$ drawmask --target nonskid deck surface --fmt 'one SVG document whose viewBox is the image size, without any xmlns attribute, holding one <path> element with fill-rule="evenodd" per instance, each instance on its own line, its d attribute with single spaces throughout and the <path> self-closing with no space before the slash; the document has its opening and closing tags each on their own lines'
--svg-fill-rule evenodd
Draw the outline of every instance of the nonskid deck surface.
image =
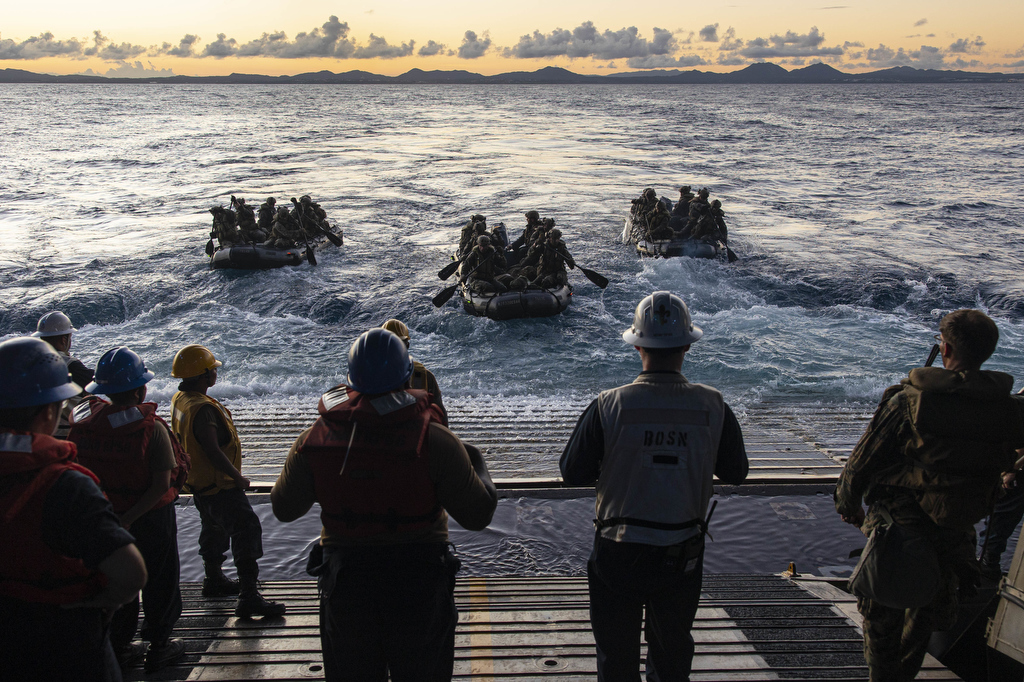
<svg viewBox="0 0 1024 682">
<path fill-rule="evenodd" d="M 828 405 L 794 402 L 772 402 L 736 410 L 751 463 L 750 482 L 771 483 L 834 483 L 844 462 L 869 421 L 874 406 L 862 403 Z M 528 487 L 559 476 L 558 459 L 578 418 L 590 399 L 552 399 L 548 398 L 489 397 L 445 398 L 452 430 L 464 440 L 482 449 L 494 479 L 516 479 Z M 245 474 L 259 487 L 271 485 L 276 479 L 291 443 L 316 417 L 314 400 L 268 403 L 226 404 L 232 412 L 243 444 Z"/>
<path fill-rule="evenodd" d="M 775 575 L 705 575 L 701 606 L 693 631 L 697 646 L 692 679 L 696 682 L 730 682 L 736 680 L 814 680 L 867 681 L 867 671 L 861 651 L 862 639 L 853 598 L 823 581 L 792 580 Z M 586 578 L 530 578 L 496 577 L 459 579 L 455 592 L 461 618 L 456 632 L 455 679 L 460 680 L 594 680 L 596 673 L 594 646 L 589 622 Z M 243 621 L 232 616 L 233 599 L 202 599 L 198 583 L 183 584 L 185 608 L 173 635 L 185 639 L 187 655 L 181 663 L 147 676 L 139 666 L 128 671 L 125 680 L 294 680 L 323 678 L 318 625 L 316 584 L 312 581 L 264 582 L 263 592 L 268 598 L 286 602 L 289 611 L 283 619 Z M 929 656 L 918 679 L 958 679 Z"/>
</svg>

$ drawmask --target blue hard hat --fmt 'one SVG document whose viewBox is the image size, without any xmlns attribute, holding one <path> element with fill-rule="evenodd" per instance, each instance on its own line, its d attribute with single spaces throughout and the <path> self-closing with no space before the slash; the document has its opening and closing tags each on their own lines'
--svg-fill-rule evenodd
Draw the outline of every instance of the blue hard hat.
<svg viewBox="0 0 1024 682">
<path fill-rule="evenodd" d="M 0 342 L 0 409 L 14 409 L 48 404 L 68 399 L 79 394 L 83 390 L 71 380 L 65 360 L 47 343 L 37 338 L 21 337 Z"/>
<path fill-rule="evenodd" d="M 371 394 L 385 393 L 401 388 L 411 375 L 413 370 L 413 364 L 403 340 L 390 331 L 382 328 L 374 328 L 362 334 L 354 343 L 349 351 L 347 384 L 360 393 Z"/>
<path fill-rule="evenodd" d="M 155 374 L 147 370 L 140 356 L 126 346 L 120 346 L 106 352 L 97 363 L 94 380 L 84 388 L 89 393 L 108 395 L 124 392 L 143 386 L 154 378 Z"/>
</svg>

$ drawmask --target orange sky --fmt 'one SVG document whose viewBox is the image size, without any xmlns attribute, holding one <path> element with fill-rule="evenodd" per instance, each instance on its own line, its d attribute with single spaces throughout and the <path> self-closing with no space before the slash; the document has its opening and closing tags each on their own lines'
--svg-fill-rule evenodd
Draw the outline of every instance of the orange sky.
<svg viewBox="0 0 1024 682">
<path fill-rule="evenodd" d="M 632 3 L 604 0 L 549 2 L 522 0 L 509 8 L 495 8 L 470 0 L 405 1 L 353 3 L 311 0 L 301 5 L 270 0 L 183 0 L 170 7 L 118 0 L 94 3 L 59 0 L 43 4 L 22 3 L 6 9 L 0 19 L 0 67 L 61 74 L 90 72 L 106 75 L 221 75 L 237 72 L 277 75 L 323 70 L 338 72 L 361 70 L 394 76 L 413 68 L 469 71 L 484 74 L 534 70 L 554 64 L 582 74 L 657 68 L 732 71 L 757 61 L 770 61 L 791 69 L 821 61 L 851 73 L 898 66 L 981 71 L 1024 72 L 1024 1 L 980 0 L 969 9 L 948 0 L 859 1 L 842 4 L 796 0 L 749 0 L 725 7 L 686 8 L 675 2 L 648 0 Z"/>
</svg>

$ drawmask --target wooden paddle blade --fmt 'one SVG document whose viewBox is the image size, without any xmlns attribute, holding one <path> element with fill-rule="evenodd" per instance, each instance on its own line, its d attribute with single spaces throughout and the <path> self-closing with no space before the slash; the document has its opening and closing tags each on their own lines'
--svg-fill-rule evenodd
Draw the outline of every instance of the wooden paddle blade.
<svg viewBox="0 0 1024 682">
<path fill-rule="evenodd" d="M 434 297 L 433 296 L 432 302 L 435 307 L 441 307 L 451 299 L 459 285 L 455 284 L 447 287 Z"/>
<path fill-rule="evenodd" d="M 343 244 L 343 238 L 340 236 L 330 231 L 325 229 L 321 226 L 318 226 L 326 237 L 336 246 L 341 247 Z"/>
<path fill-rule="evenodd" d="M 593 283 L 601 289 L 605 289 L 609 283 L 608 279 L 592 270 L 590 270 L 581 266 L 577 266 L 586 277 Z"/>
<path fill-rule="evenodd" d="M 214 251 L 214 247 L 213 240 L 211 239 L 206 243 L 205 250 L 206 255 L 212 257 Z"/>
<path fill-rule="evenodd" d="M 307 247 L 305 254 L 307 260 L 311 266 L 316 266 L 317 264 L 313 249 L 312 247 Z"/>
<path fill-rule="evenodd" d="M 460 260 L 456 260 L 451 263 L 447 265 L 438 272 L 438 277 L 442 280 L 447 280 L 450 276 L 456 272 L 462 261 Z"/>
</svg>

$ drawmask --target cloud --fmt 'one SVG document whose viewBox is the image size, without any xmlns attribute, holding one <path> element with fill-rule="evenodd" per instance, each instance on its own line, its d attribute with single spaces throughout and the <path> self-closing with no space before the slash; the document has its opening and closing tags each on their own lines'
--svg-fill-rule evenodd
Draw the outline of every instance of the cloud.
<svg viewBox="0 0 1024 682">
<path fill-rule="evenodd" d="M 562 56 L 574 59 L 587 57 L 604 60 L 642 58 L 658 55 L 669 55 L 676 50 L 676 41 L 671 31 L 654 27 L 652 40 L 640 37 L 637 27 L 624 28 L 617 31 L 606 30 L 602 32 L 589 20 L 571 31 L 557 28 L 548 35 L 535 30 L 533 34 L 520 36 L 519 43 L 502 51 L 503 56 L 514 58 L 538 58 Z"/>
<path fill-rule="evenodd" d="M 928 23 L 928 19 L 926 18 L 922 18 L 914 23 L 914 27 L 919 27 L 924 25 Z"/>
<path fill-rule="evenodd" d="M 98 56 L 102 59 L 116 61 L 123 61 L 141 55 L 147 51 L 146 47 L 133 45 L 126 43 L 115 45 L 97 29 L 94 33 L 94 45 L 83 50 L 83 56 L 90 57 Z"/>
<path fill-rule="evenodd" d="M 201 38 L 197 35 L 191 34 L 186 34 L 180 41 L 177 47 L 165 42 L 160 46 L 153 49 L 152 54 L 157 55 L 166 55 L 185 58 L 191 57 L 195 55 L 195 47 Z"/>
<path fill-rule="evenodd" d="M 742 49 L 744 42 L 740 39 L 736 39 L 736 32 L 733 27 L 729 27 L 726 31 L 719 46 L 719 50 L 724 51 L 732 51 Z"/>
<path fill-rule="evenodd" d="M 358 46 L 351 57 L 356 59 L 370 59 L 374 58 L 391 59 L 409 56 L 413 53 L 415 42 L 411 40 L 407 43 L 393 46 L 389 44 L 385 38 L 377 36 L 371 33 L 368 46 Z"/>
<path fill-rule="evenodd" d="M 170 77 L 175 75 L 172 69 L 157 69 L 151 62 L 147 62 L 148 66 L 143 65 L 141 61 L 130 62 L 124 61 L 109 70 L 103 75 L 110 78 L 140 78 L 163 77 Z M 93 74 L 90 68 L 85 74 Z"/>
<path fill-rule="evenodd" d="M 668 68 L 673 67 L 690 67 L 709 64 L 706 60 L 698 55 L 685 55 L 681 56 L 677 59 L 667 55 L 652 55 L 645 57 L 634 57 L 627 60 L 628 67 L 636 69 Z"/>
<path fill-rule="evenodd" d="M 0 41 L 0 60 L 30 60 L 43 58 L 64 56 L 77 57 L 81 56 L 83 49 L 82 43 L 76 39 L 58 40 L 49 31 L 19 43 L 9 39 Z"/>
<path fill-rule="evenodd" d="M 458 50 L 458 57 L 464 59 L 475 59 L 481 57 L 487 52 L 491 45 L 491 40 L 489 36 L 486 32 L 481 40 L 474 31 L 467 30 L 464 35 L 463 41 Z"/>
<path fill-rule="evenodd" d="M 265 33 L 259 38 L 246 43 L 237 49 L 237 56 L 258 56 L 289 59 L 320 57 L 345 59 L 353 56 L 356 49 L 355 41 L 348 38 L 350 30 L 347 22 L 340 22 L 337 16 L 331 15 L 326 23 L 309 31 L 297 34 L 294 40 L 289 40 L 284 32 L 280 31 Z M 218 57 L 227 55 L 213 53 L 208 56 Z M 371 36 L 371 46 L 375 36 Z"/>
<path fill-rule="evenodd" d="M 426 44 L 421 47 L 417 53 L 418 55 L 423 57 L 436 55 L 444 52 L 446 45 L 438 43 L 433 40 L 429 40 Z"/>
<path fill-rule="evenodd" d="M 219 33 L 216 40 L 205 47 L 199 57 L 207 57 L 222 58 L 235 55 L 238 51 L 236 39 L 228 39 L 224 33 Z"/>
<path fill-rule="evenodd" d="M 950 45 L 948 49 L 949 53 L 966 54 L 977 54 L 981 52 L 981 48 L 986 45 L 981 36 L 977 36 L 973 41 L 968 39 L 959 39 Z"/>
<path fill-rule="evenodd" d="M 710 24 L 699 30 L 700 39 L 705 42 L 718 42 L 719 39 L 717 31 L 719 24 L 715 23 L 716 24 Z"/>
<path fill-rule="evenodd" d="M 745 47 L 739 51 L 740 55 L 749 59 L 793 58 L 832 55 L 841 55 L 845 52 L 841 46 L 829 47 L 823 47 L 824 35 L 818 32 L 817 27 L 813 27 L 808 34 L 799 34 L 789 31 L 784 35 L 772 35 L 768 39 L 758 38 L 748 41 Z"/>
</svg>

